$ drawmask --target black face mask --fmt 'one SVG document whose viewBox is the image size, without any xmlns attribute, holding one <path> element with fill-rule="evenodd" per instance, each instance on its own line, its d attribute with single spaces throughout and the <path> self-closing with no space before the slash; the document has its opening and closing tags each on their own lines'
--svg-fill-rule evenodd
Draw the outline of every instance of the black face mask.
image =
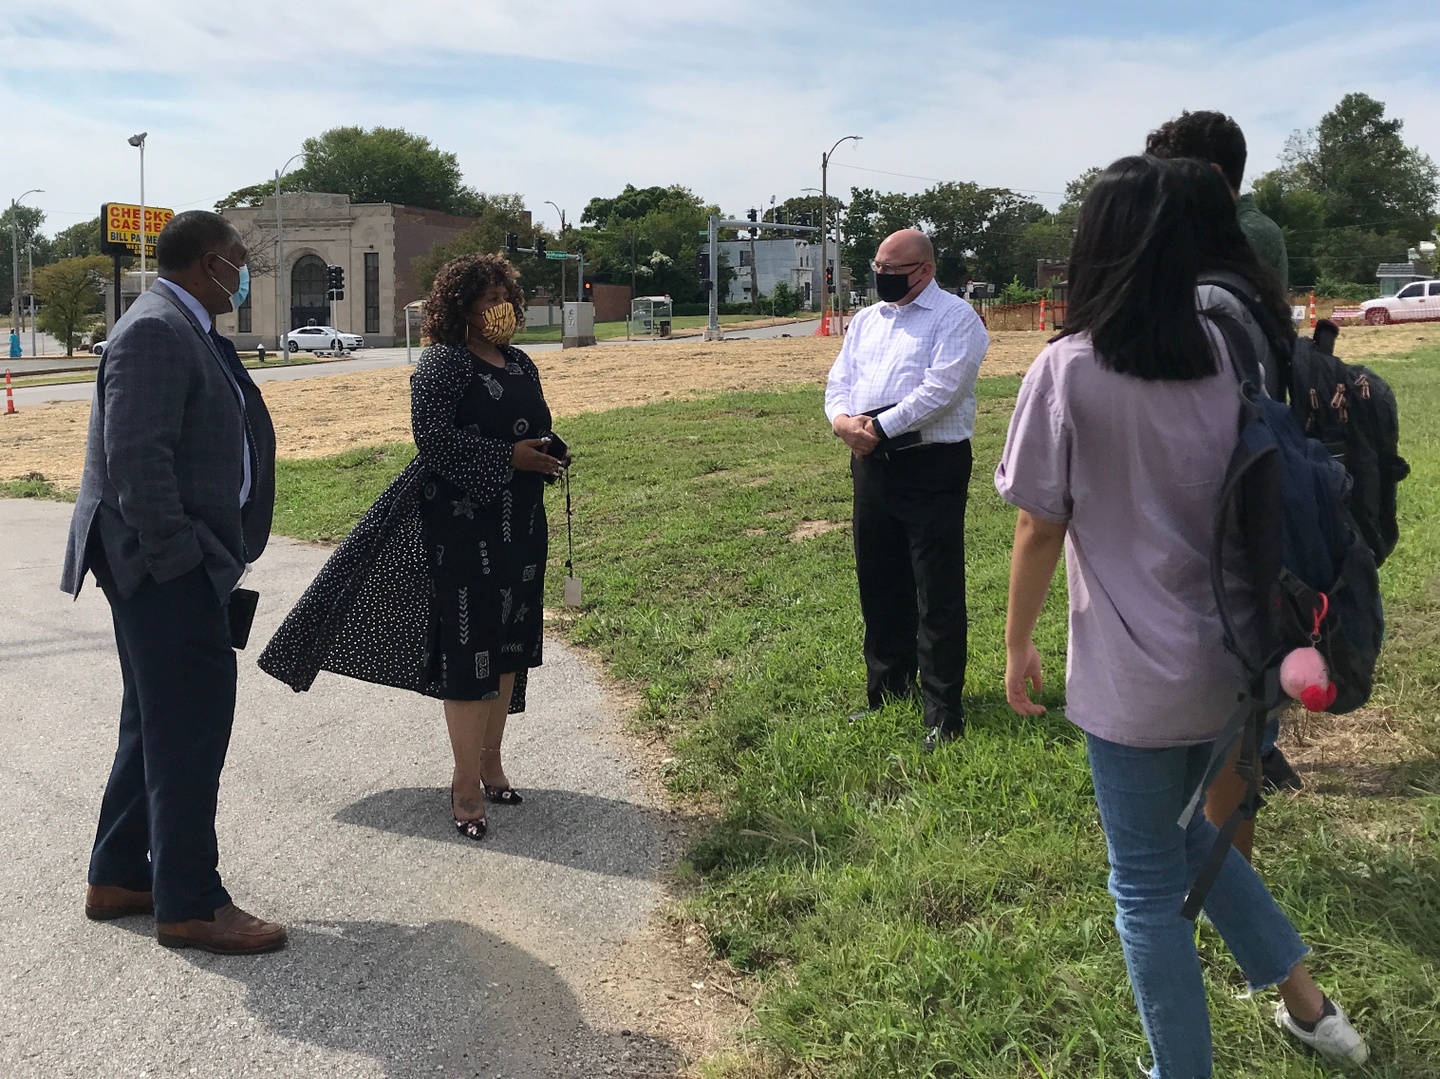
<svg viewBox="0 0 1440 1079">
<path fill-rule="evenodd" d="M 876 273 L 875 277 L 877 294 L 880 300 L 887 302 L 896 302 L 904 298 L 911 288 L 909 273 Z"/>
</svg>

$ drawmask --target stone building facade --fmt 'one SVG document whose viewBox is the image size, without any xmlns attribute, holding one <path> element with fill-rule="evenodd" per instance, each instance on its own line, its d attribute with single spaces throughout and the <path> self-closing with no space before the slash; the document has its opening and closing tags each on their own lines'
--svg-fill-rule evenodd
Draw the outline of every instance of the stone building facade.
<svg viewBox="0 0 1440 1079">
<path fill-rule="evenodd" d="M 252 252 L 250 297 L 242 310 L 217 318 L 217 328 L 244 351 L 263 342 L 267 348 L 277 348 L 277 334 L 314 322 L 364 336 L 366 347 L 387 347 L 404 343 L 405 305 L 424 296 L 413 260 L 456 238 L 474 222 L 469 218 L 394 204 L 356 204 L 343 194 L 297 192 L 281 194 L 284 263 L 276 274 L 276 207 L 273 195 L 256 206 L 227 209 L 223 215 L 237 226 Z M 326 266 L 339 264 L 345 271 L 345 296 L 331 308 L 326 294 Z"/>
</svg>

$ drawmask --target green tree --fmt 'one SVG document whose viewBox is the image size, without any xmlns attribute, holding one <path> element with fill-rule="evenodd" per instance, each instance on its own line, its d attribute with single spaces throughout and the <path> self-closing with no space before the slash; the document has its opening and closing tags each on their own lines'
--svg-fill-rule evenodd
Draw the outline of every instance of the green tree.
<svg viewBox="0 0 1440 1079">
<path fill-rule="evenodd" d="M 1285 230 L 1293 285 L 1309 288 L 1323 276 L 1327 282 L 1372 282 L 1378 262 L 1403 260 L 1408 247 L 1429 237 L 1435 227 L 1435 203 L 1440 194 L 1440 172 L 1431 158 L 1403 141 L 1403 119 L 1385 117 L 1385 105 L 1363 93 L 1350 93 L 1310 131 L 1293 133 L 1280 157 L 1280 167 L 1259 177 L 1254 185 L 1257 206 Z"/>
<path fill-rule="evenodd" d="M 433 146 L 428 139 L 397 128 L 341 126 L 304 140 L 305 165 L 285 177 L 283 189 L 347 194 L 354 203 L 395 203 L 465 216 L 478 216 L 482 209 L 482 196 L 464 184 L 456 155 Z M 217 210 L 243 205 L 256 205 L 274 192 L 274 181 L 266 181 L 234 191 L 216 204 Z"/>
<path fill-rule="evenodd" d="M 790 287 L 787 282 L 781 281 L 776 284 L 770 297 L 772 313 L 777 316 L 788 316 L 799 310 L 802 305 L 803 297 L 800 293 Z"/>
<path fill-rule="evenodd" d="M 23 286 L 27 269 L 27 244 L 33 247 L 37 267 L 48 261 L 49 242 L 39 233 L 46 217 L 42 209 L 21 203 L 16 207 L 7 206 L 0 215 L 0 308 L 8 314 L 12 312 L 15 285 L 12 261 L 14 243 L 18 242 L 21 281 Z"/>
<path fill-rule="evenodd" d="M 720 211 L 683 186 L 636 188 L 629 184 L 614 198 L 593 198 L 582 211 L 582 229 L 576 230 L 575 243 L 586 252 L 588 277 L 597 281 L 619 284 L 634 283 L 638 295 L 669 295 L 678 304 L 706 302 L 696 267 L 697 254 L 705 247 L 709 216 Z M 719 287 L 723 296 L 735 271 L 722 258 Z"/>
<path fill-rule="evenodd" d="M 104 277 L 111 261 L 99 255 L 65 259 L 35 270 L 35 293 L 41 306 L 37 314 L 37 326 L 65 342 L 67 356 L 72 355 L 77 339 L 89 316 L 100 310 Z"/>
<path fill-rule="evenodd" d="M 51 241 L 51 247 L 54 257 L 58 259 L 99 255 L 102 236 L 100 218 L 96 216 L 88 221 L 81 222 L 57 233 Z"/>
<path fill-rule="evenodd" d="M 913 227 L 921 220 L 916 197 L 898 193 L 882 193 L 872 189 L 852 188 L 844 225 L 845 248 L 841 260 L 851 271 L 855 281 L 862 287 L 869 279 L 870 263 L 883 239 L 891 233 L 906 228 Z"/>
<path fill-rule="evenodd" d="M 473 223 L 453 240 L 438 246 L 414 261 L 415 268 L 425 290 L 429 289 L 438 270 L 448 261 L 467 254 L 504 252 L 506 234 L 515 233 L 520 247 L 532 248 L 536 235 L 543 236 L 552 249 L 560 250 L 553 236 L 545 230 L 533 228 L 524 206 L 524 197 L 519 194 L 477 194 L 479 210 Z M 515 262 L 524 289 L 530 294 L 541 285 L 558 290 L 560 268 L 574 264 L 555 260 L 539 260 L 529 255 L 519 255 Z"/>
<path fill-rule="evenodd" d="M 1349 93 L 1310 132 L 1292 134 L 1282 155 L 1282 168 L 1293 174 L 1295 185 L 1309 188 L 1323 197 L 1327 228 L 1353 227 L 1400 234 L 1411 243 L 1428 237 L 1435 224 L 1435 203 L 1440 191 L 1440 174 L 1434 161 L 1415 147 L 1405 145 L 1402 135 L 1404 121 L 1398 118 L 1385 119 L 1385 105 L 1363 93 Z"/>
</svg>

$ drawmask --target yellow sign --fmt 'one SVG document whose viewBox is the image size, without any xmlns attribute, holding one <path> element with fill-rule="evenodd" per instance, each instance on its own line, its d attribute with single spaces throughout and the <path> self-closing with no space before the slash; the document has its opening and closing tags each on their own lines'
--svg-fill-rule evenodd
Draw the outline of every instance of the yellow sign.
<svg viewBox="0 0 1440 1079">
<path fill-rule="evenodd" d="M 135 204 L 107 203 L 102 205 L 102 252 L 116 254 L 128 253 L 138 255 L 140 251 L 140 206 Z M 174 216 L 173 210 L 161 207 L 145 206 L 145 229 L 146 255 L 153 256 L 155 252 L 155 239 L 159 233 Z"/>
</svg>

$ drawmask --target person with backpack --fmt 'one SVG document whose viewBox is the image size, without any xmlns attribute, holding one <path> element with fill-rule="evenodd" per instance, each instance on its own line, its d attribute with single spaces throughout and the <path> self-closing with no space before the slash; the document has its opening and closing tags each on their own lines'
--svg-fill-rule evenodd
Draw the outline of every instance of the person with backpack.
<svg viewBox="0 0 1440 1079">
<path fill-rule="evenodd" d="M 1211 574 L 1212 537 L 1239 428 L 1242 400 L 1223 337 L 1197 308 L 1197 284 L 1205 273 L 1227 272 L 1250 282 L 1267 307 L 1284 309 L 1284 292 L 1244 239 L 1225 182 L 1202 162 L 1125 157 L 1102 173 L 1082 206 L 1071 261 L 1071 294 L 1065 330 L 1039 355 L 1022 384 L 995 482 L 1000 495 L 1019 509 L 1010 577 L 1005 685 L 1008 703 L 1022 716 L 1044 713 L 1029 693 L 1043 690 L 1042 662 L 1032 637 L 1062 549 L 1066 552 L 1070 602 L 1065 714 L 1083 730 L 1108 857 L 1117 928 L 1157 1079 L 1211 1077 L 1212 1045 L 1203 976 L 1192 924 L 1181 908 L 1208 854 L 1222 858 L 1202 908 L 1240 964 L 1251 990 L 1279 989 L 1276 1024 L 1323 1055 L 1359 1063 L 1369 1051 L 1343 1011 L 1318 988 L 1304 962 L 1309 950 L 1249 863 L 1199 813 L 1184 813 L 1215 767 L 1216 745 L 1247 689 L 1240 667 L 1227 652 Z M 1239 556 L 1224 567 L 1243 635 L 1253 631 L 1260 617 Z"/>
<path fill-rule="evenodd" d="M 1220 112 L 1204 110 L 1193 112 L 1186 111 L 1147 134 L 1146 153 L 1164 159 L 1192 158 L 1205 162 L 1221 174 L 1235 201 L 1237 221 L 1258 257 L 1275 272 L 1283 289 L 1288 289 L 1288 255 L 1283 230 L 1256 206 L 1254 193 L 1240 195 L 1247 157 L 1247 144 L 1242 130 L 1232 118 Z M 1202 304 L 1231 307 L 1255 342 L 1266 374 L 1266 387 L 1272 398 L 1285 399 L 1284 371 L 1273 361 L 1264 332 L 1239 300 L 1216 286 L 1202 285 Z M 1300 790 L 1304 783 L 1278 746 L 1280 716 L 1269 718 L 1260 750 L 1265 786 L 1273 790 Z M 1243 781 L 1232 772 L 1226 781 L 1217 782 L 1207 800 L 1206 813 L 1214 824 L 1221 825 L 1242 797 Z M 1233 836 L 1236 847 L 1249 859 L 1252 853 L 1254 822 L 1246 821 Z M 1294 339 L 1288 309 L 1276 328 L 1278 332 Z"/>
</svg>

